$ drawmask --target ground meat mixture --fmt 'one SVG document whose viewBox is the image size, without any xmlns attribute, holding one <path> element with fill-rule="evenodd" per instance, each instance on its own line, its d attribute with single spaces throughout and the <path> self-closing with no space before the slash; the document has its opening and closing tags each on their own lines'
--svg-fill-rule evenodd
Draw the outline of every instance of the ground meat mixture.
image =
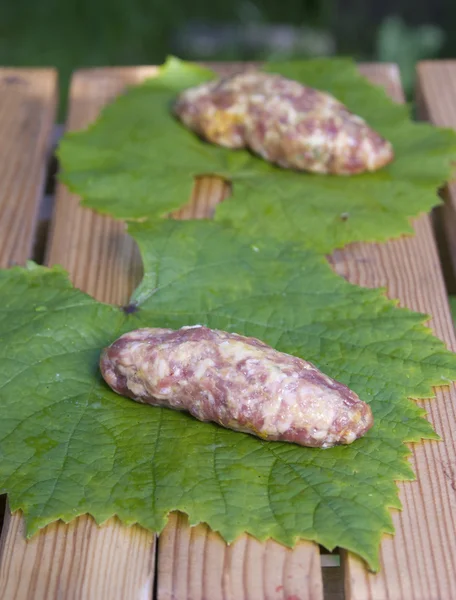
<svg viewBox="0 0 456 600">
<path fill-rule="evenodd" d="M 100 361 L 101 371 L 105 380 L 114 391 L 144 403 L 187 411 L 201 421 L 213 421 L 227 428 L 252 434 L 265 439 L 292 442 L 305 446 L 326 448 L 338 444 L 349 444 L 364 434 L 374 424 L 370 407 L 346 386 L 331 379 L 305 360 L 277 351 L 259 340 L 200 326 L 192 326 L 176 330 L 152 328 L 141 329 L 125 334 L 103 351 Z"/>
<path fill-rule="evenodd" d="M 247 72 L 202 84 L 181 93 L 174 106 L 174 112 L 185 125 L 208 141 L 230 148 L 248 148 L 265 159 L 282 167 L 326 174 L 348 175 L 380 169 L 391 161 L 394 156 L 391 144 L 370 128 L 363 119 L 351 113 L 345 106 L 330 95 L 277 75 L 258 72 Z"/>
</svg>

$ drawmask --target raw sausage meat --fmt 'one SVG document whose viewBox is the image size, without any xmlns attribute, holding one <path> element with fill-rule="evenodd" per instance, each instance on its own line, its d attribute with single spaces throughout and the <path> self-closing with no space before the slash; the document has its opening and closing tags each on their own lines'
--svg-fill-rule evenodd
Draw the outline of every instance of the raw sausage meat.
<svg viewBox="0 0 456 600">
<path fill-rule="evenodd" d="M 346 386 L 328 377 L 307 361 L 275 350 L 257 339 L 195 325 L 177 330 L 154 328 L 139 329 L 125 334 L 103 351 L 100 361 L 101 371 L 105 380 L 114 391 L 144 403 L 188 411 L 200 421 L 213 421 L 233 430 L 251 433 L 264 439 L 292 442 L 305 446 L 326 448 L 338 444 L 349 444 L 366 433 L 373 423 L 371 408 Z"/>
<path fill-rule="evenodd" d="M 248 148 L 265 159 L 282 167 L 308 171 L 316 173 L 345 175 L 377 170 L 389 163 L 394 156 L 391 144 L 370 128 L 362 118 L 353 114 L 341 103 L 332 96 L 278 75 L 255 72 L 248 72 L 209 82 L 186 90 L 180 94 L 174 106 L 174 112 L 184 124 L 208 141 L 230 148 Z"/>
</svg>

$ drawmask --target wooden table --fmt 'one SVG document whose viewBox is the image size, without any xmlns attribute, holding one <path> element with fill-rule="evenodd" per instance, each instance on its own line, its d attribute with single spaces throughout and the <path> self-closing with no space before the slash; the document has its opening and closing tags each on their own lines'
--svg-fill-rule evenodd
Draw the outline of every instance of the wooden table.
<svg viewBox="0 0 456 600">
<path fill-rule="evenodd" d="M 418 481 L 399 485 L 404 510 L 393 514 L 396 536 L 385 536 L 381 548 L 382 571 L 376 576 L 368 573 L 359 559 L 344 552 L 334 555 L 327 555 L 315 544 L 303 541 L 292 551 L 273 542 L 261 543 L 246 535 L 229 547 L 204 525 L 190 529 L 184 515 L 173 514 L 160 539 L 139 527 L 125 528 L 114 518 L 100 528 L 86 515 L 69 524 L 53 523 L 26 543 L 21 514 L 6 511 L 0 546 L 0 600 L 263 600 L 453 600 L 456 596 L 456 395 L 453 389 L 438 390 L 436 401 L 422 403 L 445 443 L 422 443 L 411 448 Z M 40 210 L 53 192 L 51 181 L 45 190 L 46 174 L 50 171 L 57 89 L 57 74 L 51 69 L 0 69 L 0 263 L 3 268 L 43 253 L 46 264 L 61 263 L 69 272 L 74 284 L 103 302 L 124 303 L 141 277 L 141 266 L 135 244 L 125 233 L 124 225 L 85 209 L 62 185 L 57 185 L 50 223 L 44 242 Z M 414 222 L 416 235 L 384 244 L 354 244 L 330 257 L 335 270 L 352 282 L 366 286 L 386 286 L 390 297 L 399 298 L 402 305 L 431 314 L 433 331 L 455 350 L 456 346 L 443 277 L 429 216 L 422 216 Z M 71 83 L 68 129 L 80 129 L 93 120 L 103 106 L 128 85 L 137 83 L 157 72 L 154 67 L 88 69 L 76 72 Z M 421 114 L 439 125 L 456 126 L 456 62 L 423 62 L 418 69 L 418 97 Z M 197 184 L 189 205 L 178 213 L 180 218 L 202 217 L 229 192 L 221 180 L 208 177 Z M 396 102 L 404 101 L 398 70 L 394 65 L 368 64 L 359 67 L 369 79 L 385 87 Z M 456 265 L 456 186 L 447 188 L 446 221 L 452 253 Z"/>
</svg>

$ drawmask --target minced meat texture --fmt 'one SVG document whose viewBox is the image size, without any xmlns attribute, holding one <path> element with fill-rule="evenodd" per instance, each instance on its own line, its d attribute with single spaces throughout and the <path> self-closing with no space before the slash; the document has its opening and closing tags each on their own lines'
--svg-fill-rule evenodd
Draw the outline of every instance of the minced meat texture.
<svg viewBox="0 0 456 600">
<path fill-rule="evenodd" d="M 316 90 L 279 75 L 256 72 L 247 72 L 208 82 L 180 93 L 173 111 L 186 126 L 208 141 L 229 148 L 248 148 L 265 159 L 282 167 L 324 174 L 348 175 L 380 169 L 393 160 L 394 154 L 391 144 L 370 128 L 362 118 L 353 114 L 341 103 L 327 93 Z"/>
<path fill-rule="evenodd" d="M 111 388 L 118 393 L 143 403 L 187 411 L 201 421 L 212 421 L 231 429 L 252 434 L 264 439 L 292 442 L 305 446 L 326 448 L 339 444 L 349 444 L 366 433 L 373 423 L 371 408 L 346 386 L 325 375 L 307 361 L 275 350 L 259 340 L 200 326 L 192 326 L 176 330 L 152 328 L 139 329 L 123 335 L 103 352 L 100 361 L 102 375 Z"/>
</svg>

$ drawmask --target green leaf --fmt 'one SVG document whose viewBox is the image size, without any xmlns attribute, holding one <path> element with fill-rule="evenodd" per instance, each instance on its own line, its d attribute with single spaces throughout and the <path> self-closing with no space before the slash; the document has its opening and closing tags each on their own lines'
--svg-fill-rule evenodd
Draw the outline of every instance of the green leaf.
<svg viewBox="0 0 456 600">
<path fill-rule="evenodd" d="M 62 178 L 72 190 L 82 196 L 86 205 L 120 218 L 135 219 L 142 217 L 156 219 L 186 204 L 190 196 L 194 178 L 199 175 L 214 174 L 233 182 L 233 196 L 216 210 L 216 218 L 251 233 L 299 241 L 325 254 L 352 241 L 381 241 L 413 231 L 409 220 L 439 203 L 436 190 L 449 177 L 451 161 L 456 157 L 456 137 L 454 132 L 411 122 L 408 107 L 392 102 L 382 89 L 372 85 L 360 75 L 352 61 L 343 59 L 320 59 L 267 65 L 267 70 L 282 74 L 316 88 L 330 92 L 392 142 L 395 152 L 395 161 L 381 171 L 349 177 L 316 175 L 289 171 L 275 167 L 245 151 L 232 151 L 205 143 L 179 123 L 171 114 L 170 108 L 177 91 L 208 79 L 211 73 L 192 64 L 170 59 L 161 69 L 158 76 L 132 89 L 106 108 L 97 122 L 85 131 L 67 134 L 60 147 L 59 155 L 63 168 Z"/>
<path fill-rule="evenodd" d="M 115 514 L 126 524 L 136 523 L 160 532 L 171 509 L 187 512 L 191 523 L 205 522 L 230 542 L 245 530 L 261 540 L 272 538 L 291 546 L 299 537 L 314 540 L 331 549 L 337 545 L 357 553 L 378 569 L 377 551 L 382 532 L 393 532 L 388 508 L 400 508 L 395 481 L 413 478 L 404 441 L 436 438 L 422 411 L 407 397 L 430 397 L 433 385 L 444 384 L 456 376 L 456 359 L 422 324 L 426 317 L 398 308 L 379 291 L 355 287 L 333 273 L 322 257 L 291 243 L 273 244 L 266 238 L 248 238 L 217 223 L 164 221 L 156 224 L 134 224 L 130 228 L 144 255 L 146 275 L 132 300 L 134 313 L 100 303 L 71 287 L 63 270 L 38 267 L 0 271 L 0 289 L 3 300 L 0 310 L 1 361 L 0 384 L 0 488 L 9 494 L 10 507 L 24 510 L 29 534 L 59 518 L 66 521 L 88 512 L 100 523 Z M 99 351 L 125 331 L 142 326 L 178 327 L 197 323 L 259 337 L 279 349 L 312 360 L 321 370 L 351 386 L 374 410 L 375 426 L 366 436 L 349 446 L 321 450 L 262 440 L 196 420 L 183 413 L 141 405 L 113 393 L 102 381 L 98 368 Z"/>
<path fill-rule="evenodd" d="M 451 314 L 453 320 L 453 324 L 456 324 L 456 296 L 452 295 L 454 296 L 449 296 L 449 302 Z"/>
</svg>

